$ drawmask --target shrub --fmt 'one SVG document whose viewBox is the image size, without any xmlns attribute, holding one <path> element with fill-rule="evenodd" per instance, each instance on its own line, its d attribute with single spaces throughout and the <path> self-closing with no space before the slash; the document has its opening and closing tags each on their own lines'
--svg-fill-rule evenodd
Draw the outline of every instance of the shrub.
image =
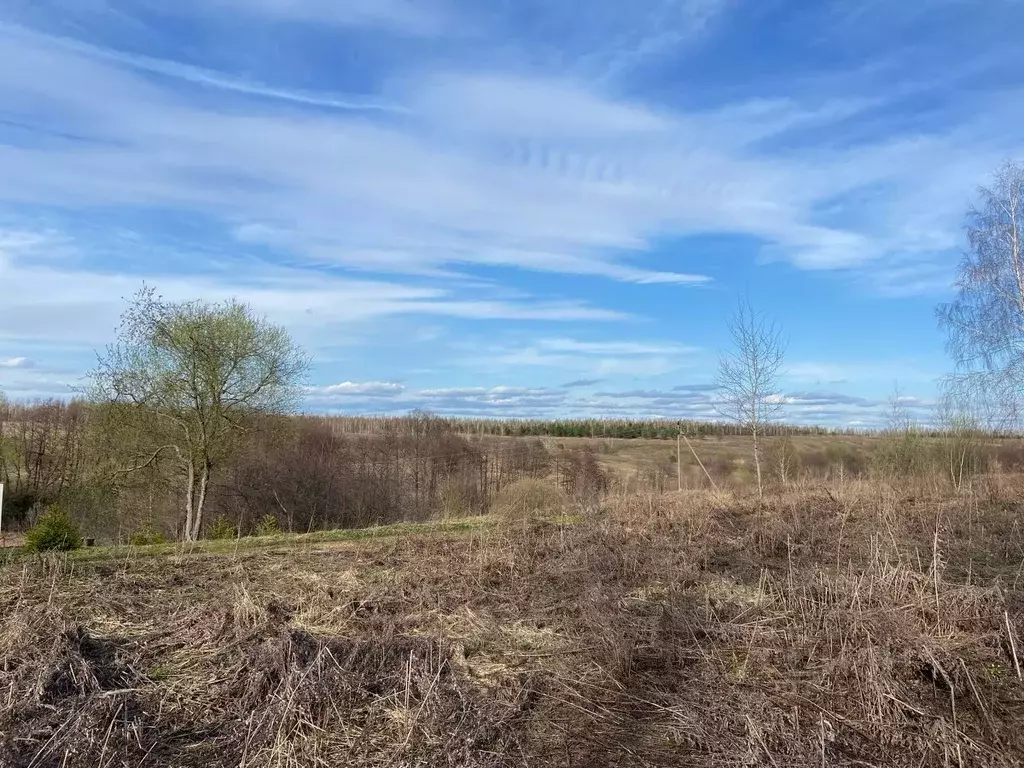
<svg viewBox="0 0 1024 768">
<path fill-rule="evenodd" d="M 134 546 L 143 546 L 161 544 L 167 543 L 167 539 L 163 532 L 154 528 L 151 523 L 147 523 L 144 527 L 129 536 L 129 543 Z"/>
<path fill-rule="evenodd" d="M 1002 468 L 1008 471 L 1021 471 L 1024 467 L 1024 444 L 1017 440 L 1000 440 L 994 450 L 996 460 Z"/>
<path fill-rule="evenodd" d="M 988 471 L 991 463 L 991 453 L 983 443 L 983 436 L 980 431 L 969 429 L 956 429 L 951 431 L 942 439 L 939 454 L 945 465 L 944 469 L 954 489 L 958 491 L 974 476 Z"/>
<path fill-rule="evenodd" d="M 728 455 L 716 454 L 708 458 L 703 459 L 705 470 L 717 483 L 732 475 L 735 462 L 734 457 Z M 702 484 L 704 481 L 704 471 L 700 471 L 700 475 Z"/>
<path fill-rule="evenodd" d="M 267 514 L 262 517 L 253 530 L 253 535 L 258 536 L 272 536 L 282 533 L 276 516 L 271 514 Z"/>
<path fill-rule="evenodd" d="M 852 476 L 860 476 L 865 470 L 865 457 L 854 446 L 847 443 L 838 442 L 829 444 L 825 450 L 826 461 L 832 469 L 841 471 Z"/>
<path fill-rule="evenodd" d="M 470 495 L 462 482 L 452 478 L 442 481 L 439 494 L 440 495 L 441 515 L 443 519 L 453 519 L 465 517 L 471 514 L 472 510 Z"/>
<path fill-rule="evenodd" d="M 581 504 L 595 504 L 607 492 L 609 481 L 607 474 L 598 463 L 592 450 L 586 448 L 564 452 L 557 463 L 560 482 L 566 493 Z"/>
<path fill-rule="evenodd" d="M 60 505 L 55 504 L 50 506 L 37 523 L 27 532 L 25 547 L 30 551 L 67 551 L 76 549 L 82 546 L 83 541 L 81 533 L 77 524 Z"/>
<path fill-rule="evenodd" d="M 562 489 L 550 482 L 536 478 L 523 478 L 507 485 L 496 494 L 492 504 L 492 511 L 506 519 L 524 519 L 558 512 L 565 508 L 569 500 L 568 496 Z"/>
<path fill-rule="evenodd" d="M 900 431 L 893 431 L 883 436 L 873 451 L 871 458 L 875 471 L 883 477 L 904 477 L 921 476 L 935 469 L 934 445 L 930 445 L 925 434 L 915 429 L 907 429 Z"/>
<path fill-rule="evenodd" d="M 237 537 L 237 529 L 227 519 L 224 515 L 218 515 L 210 526 L 208 539 L 221 540 L 232 539 Z"/>
<path fill-rule="evenodd" d="M 801 457 L 789 435 L 784 435 L 771 443 L 767 452 L 768 463 L 771 467 L 779 483 L 784 486 L 788 484 L 799 474 L 801 467 Z"/>
</svg>

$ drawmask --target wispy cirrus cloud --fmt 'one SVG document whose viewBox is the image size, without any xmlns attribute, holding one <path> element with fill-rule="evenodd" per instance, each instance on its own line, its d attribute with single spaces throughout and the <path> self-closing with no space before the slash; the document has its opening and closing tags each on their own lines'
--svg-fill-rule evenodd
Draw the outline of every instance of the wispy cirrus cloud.
<svg viewBox="0 0 1024 768">
<path fill-rule="evenodd" d="M 428 138 L 429 112 L 420 107 L 410 123 L 376 123 L 322 114 L 282 114 L 261 106 L 238 107 L 231 111 L 191 105 L 171 90 L 137 74 L 140 66 L 195 82 L 256 95 L 264 88 L 155 60 L 112 53 L 7 26 L 1 29 L 3 71 L 30 68 L 41 76 L 30 82 L 0 74 L 0 93 L 25 131 L 47 136 L 37 105 L 47 103 L 64 114 L 61 133 L 45 151 L 15 143 L 0 147 L 9 183 L 0 182 L 0 201 L 99 206 L 172 207 L 222 219 L 228 232 L 243 232 L 245 241 L 285 248 L 308 259 L 366 270 L 416 274 L 446 265 L 512 266 L 523 269 L 598 275 L 633 282 L 707 282 L 703 275 L 647 269 L 624 263 L 607 249 L 643 245 L 635 217 L 648 218 L 643 198 L 634 199 L 630 215 L 619 192 L 582 179 L 554 178 L 543 169 L 488 159 L 501 138 L 478 126 L 457 153 L 443 136 Z M 564 102 L 559 114 L 545 119 L 552 127 L 578 107 L 602 124 L 623 115 L 601 130 L 621 141 L 635 132 L 631 121 L 647 122 L 642 109 L 610 102 L 569 86 L 554 91 L 543 81 L 528 81 L 515 87 L 527 94 L 526 114 L 544 115 L 544 104 Z M 508 123 L 505 104 L 493 94 L 479 108 L 483 125 Z M 335 97 L 283 91 L 261 95 L 328 104 Z M 426 100 L 444 110 L 451 89 L 422 85 Z M 125 120 L 118 104 L 132 104 L 131 119 Z M 85 93 L 101 93 L 105 99 L 86 98 Z"/>
<path fill-rule="evenodd" d="M 238 296 L 292 331 L 322 362 L 317 381 L 364 385 L 403 382 L 401 393 L 335 392 L 338 407 L 406 407 L 418 393 L 489 381 L 588 382 L 541 392 L 427 395 L 440 408 L 541 413 L 700 413 L 714 393 L 700 382 L 678 385 L 718 338 L 707 322 L 741 283 L 770 286 L 802 325 L 789 331 L 821 339 L 847 309 L 872 315 L 878 296 L 891 301 L 946 291 L 972 189 L 997 162 L 1024 149 L 1014 127 L 1024 115 L 1017 74 L 1023 61 L 1015 35 L 1024 10 L 1011 2 L 968 4 L 936 0 L 894 7 L 883 2 L 740 5 L 733 0 L 645 0 L 580 4 L 562 0 L 474 4 L 451 0 L 222 0 L 7 3 L 0 2 L 0 333 L 14 355 L 49 363 L 58 344 L 79 354 L 110 339 L 124 297 L 146 278 L 171 298 Z M 934 371 L 892 350 L 878 354 L 866 340 L 859 350 L 827 350 L 834 362 L 794 361 L 785 385 L 802 413 L 838 420 L 867 405 L 828 399 L 833 387 L 873 387 L 894 377 L 924 386 Z M 664 328 L 686 328 L 693 346 L 632 338 L 665 336 Z M 834 290 L 812 318 L 822 280 Z M 393 360 L 384 360 L 372 343 L 385 340 Z M 425 331 L 443 318 L 445 337 Z M 406 374 L 438 377 L 420 385 Z"/>
<path fill-rule="evenodd" d="M 685 355 L 700 351 L 698 347 L 688 346 L 670 342 L 619 341 L 587 341 L 564 337 L 543 338 L 536 341 L 536 346 L 543 350 L 557 353 L 561 352 L 588 355 L 642 356 L 665 356 Z"/>
<path fill-rule="evenodd" d="M 695 393 L 704 393 L 716 391 L 719 387 L 713 383 L 695 383 L 693 384 L 678 385 L 671 388 L 673 392 Z"/>
<path fill-rule="evenodd" d="M 825 361 L 792 361 L 785 364 L 782 373 L 786 380 L 795 383 L 826 385 L 871 381 L 890 385 L 900 380 L 918 383 L 933 381 L 940 373 L 913 359 L 901 359 L 897 360 L 833 362 Z"/>
<path fill-rule="evenodd" d="M 983 127 L 967 124 L 952 131 L 836 147 L 818 140 L 775 157 L 764 142 L 876 112 L 879 105 L 858 97 L 810 106 L 790 100 L 755 100 L 684 112 L 609 97 L 582 82 L 561 78 L 453 71 L 403 78 L 396 104 L 260 85 L 173 62 L 117 52 L 8 26 L 3 29 L 5 71 L 35 70 L 46 76 L 30 83 L 0 78 L 0 92 L 12 106 L 47 101 L 73 119 L 65 129 L 82 137 L 45 153 L 10 145 L 3 152 L 4 165 L 31 183 L 0 186 L 0 196 L 25 203 L 38 200 L 183 207 L 247 222 L 247 240 L 281 244 L 302 255 L 360 269 L 418 272 L 447 265 L 492 266 L 604 276 L 630 282 L 707 282 L 700 272 L 647 269 L 623 262 L 623 256 L 645 252 L 656 235 L 731 231 L 760 238 L 768 258 L 783 258 L 806 269 L 849 269 L 955 245 L 962 194 L 950 194 L 981 175 L 1006 148 L 986 142 Z M 134 74 L 140 69 L 226 90 L 328 106 L 408 110 L 405 120 L 370 122 L 338 116 L 279 114 L 257 105 L 226 111 L 191 104 L 166 87 Z M 874 190 L 878 205 L 861 200 L 865 222 L 844 222 L 829 213 L 835 202 L 868 187 Z M 120 120 L 119 102 L 132 104 L 132 120 Z M 21 118 L 26 128 L 39 129 L 30 108 Z M 926 197 L 902 194 L 912 186 L 929 189 Z M 889 267 L 890 283 L 904 280 L 896 265 Z M 930 160 L 940 154 L 952 159 L 939 167 Z M 86 100 L 82 94 L 98 91 L 108 98 Z M 168 157 L 188 158 L 186 164 L 167 165 Z"/>
<path fill-rule="evenodd" d="M 540 187 L 569 179 L 605 180 L 604 189 L 589 184 L 566 187 L 552 213 L 565 213 L 575 202 L 593 210 L 613 190 L 626 231 L 609 242 L 646 244 L 652 232 L 732 229 L 753 234 L 782 249 L 782 256 L 811 269 L 856 266 L 879 256 L 951 240 L 934 226 L 936 203 L 988 168 L 989 154 L 1014 149 L 1013 143 L 1000 143 L 990 128 L 1005 118 L 1003 105 L 979 121 L 949 114 L 930 131 L 898 132 L 853 141 L 825 140 L 817 131 L 838 131 L 839 139 L 850 133 L 853 119 L 900 127 L 892 114 L 893 100 L 908 93 L 903 81 L 880 92 L 865 74 L 840 72 L 786 96 L 739 96 L 711 107 L 684 108 L 674 103 L 652 108 L 648 100 L 623 98 L 594 78 L 586 63 L 600 61 L 621 72 L 616 56 L 636 63 L 683 38 L 713 37 L 708 25 L 726 21 L 734 4 L 720 0 L 646 0 L 627 9 L 608 4 L 584 18 L 568 3 L 538 3 L 519 14 L 527 23 L 501 30 L 523 34 L 522 50 L 542 49 L 546 37 L 556 38 L 567 60 L 551 63 L 544 74 L 523 74 L 511 65 L 419 67 L 422 77 L 400 70 L 389 78 L 389 88 L 398 98 L 386 105 L 409 111 L 409 123 L 387 124 L 394 136 L 429 138 L 425 150 L 435 155 L 433 163 L 406 164 L 406 170 L 445 166 L 453 180 L 483 182 L 466 176 L 492 174 L 490 192 L 504 198 L 518 186 L 527 200 Z M 220 0 L 214 3 L 186 3 L 182 12 L 201 15 L 203 9 L 230 8 L 245 15 L 372 26 L 378 22 L 420 28 L 439 38 L 450 36 L 460 14 L 477 22 L 471 10 L 429 3 L 298 0 Z M 357 97 L 335 97 L 312 90 L 265 86 L 168 60 L 129 54 L 64 38 L 60 44 L 71 57 L 82 57 L 179 76 L 196 83 L 323 104 L 363 104 Z M 926 13 L 885 11 L 878 3 L 850 15 L 844 4 L 827 3 L 789 23 L 819 27 L 821 36 L 852 36 L 870 29 L 897 30 Z M 879 199 L 870 221 L 829 222 L 828 207 L 868 186 Z M 479 30 L 481 48 L 493 27 L 511 23 L 499 8 Z M 375 161 L 374 144 L 389 137 L 363 130 L 364 161 Z M 926 192 L 890 206 L 907 185 Z M 211 123 L 218 112 L 195 109 L 191 116 Z M 816 90 L 830 85 L 843 95 L 820 99 Z M 187 132 L 189 111 L 179 102 L 181 133 Z M 32 31 L 7 31 L 28 46 Z M 37 35 L 36 48 L 52 47 L 55 39 Z M 153 88 L 150 97 L 172 100 L 166 89 Z M 972 21 L 998 17 L 991 11 L 973 14 Z M 513 174 L 517 160 L 534 174 Z M 930 162 L 942 150 L 951 163 Z M 338 121 L 339 134 L 356 127 Z M 955 237 L 956 225 L 941 228 Z M 608 218 L 592 214 L 590 224 Z M 221 135 L 214 124 L 206 135 Z M 963 199 L 951 201 L 959 213 Z M 927 38 L 916 48 L 929 50 Z M 799 136 L 799 148 L 788 141 Z"/>
<path fill-rule="evenodd" d="M 64 51 L 89 61 L 105 62 L 132 70 L 170 78 L 201 87 L 268 99 L 290 102 L 300 105 L 343 110 L 392 112 L 401 113 L 409 110 L 398 105 L 353 94 L 337 94 L 278 87 L 213 70 L 170 60 L 97 46 L 68 37 L 32 32 L 20 26 L 0 22 L 0 31 L 10 39 L 20 40 L 30 46 L 45 46 Z"/>
<path fill-rule="evenodd" d="M 505 368 L 510 369 L 533 368 L 576 371 L 587 374 L 582 380 L 600 380 L 612 375 L 650 376 L 663 374 L 684 367 L 688 358 L 699 352 L 699 348 L 665 341 L 607 340 L 584 340 L 568 337 L 543 337 L 526 344 L 493 345 L 485 354 L 473 354 L 463 362 L 471 368 Z"/>
<path fill-rule="evenodd" d="M 315 278 L 300 270 L 264 267 L 254 270 L 251 264 L 245 281 L 216 272 L 187 277 L 155 271 L 139 274 L 59 270 L 16 263 L 0 272 L 7 296 L 0 306 L 0 339 L 73 342 L 87 346 L 99 346 L 110 340 L 125 301 L 147 280 L 168 300 L 185 300 L 199 294 L 213 301 L 235 297 L 252 305 L 259 312 L 288 326 L 296 337 L 316 348 L 349 324 L 397 315 L 416 315 L 477 320 L 525 320 L 555 322 L 622 319 L 621 314 L 570 301 L 518 301 L 501 298 L 463 298 L 444 288 L 403 285 L 399 283 L 342 278 Z"/>
</svg>

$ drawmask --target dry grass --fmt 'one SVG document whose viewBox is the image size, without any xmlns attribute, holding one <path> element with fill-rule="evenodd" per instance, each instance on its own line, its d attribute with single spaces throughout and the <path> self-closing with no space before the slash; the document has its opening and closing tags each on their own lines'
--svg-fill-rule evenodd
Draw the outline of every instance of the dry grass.
<svg viewBox="0 0 1024 768">
<path fill-rule="evenodd" d="M 1012 766 L 1024 761 L 1024 683 L 1020 678 L 1024 601 L 1019 587 L 1024 539 L 1018 521 L 1018 484 L 1003 477 L 953 499 L 926 487 L 908 491 L 863 484 L 790 492 L 761 504 L 723 492 L 625 496 L 574 525 L 542 520 L 429 536 L 419 533 L 321 548 L 77 561 L 62 558 L 16 563 L 0 571 L 0 765 L 23 766 L 810 766 Z"/>
<path fill-rule="evenodd" d="M 680 479 L 676 459 L 676 442 L 672 440 L 599 438 L 544 438 L 549 445 L 575 449 L 589 447 L 594 450 L 602 467 L 609 472 L 616 486 L 628 493 L 640 490 L 675 490 Z M 795 479 L 802 475 L 825 476 L 835 462 L 836 455 L 853 457 L 866 468 L 881 438 L 863 435 L 802 435 L 789 438 L 793 459 L 792 473 Z M 751 446 L 749 436 L 720 436 L 689 440 L 692 446 L 719 487 L 742 487 L 753 483 Z M 687 445 L 681 444 L 681 476 L 683 489 L 703 488 L 711 486 Z M 773 458 L 774 447 L 781 441 L 777 438 L 768 438 L 764 469 L 771 483 L 774 479 L 776 469 Z"/>
<path fill-rule="evenodd" d="M 501 489 L 495 496 L 491 505 L 491 512 L 507 522 L 519 522 L 531 519 L 537 519 L 564 511 L 569 505 L 569 496 L 554 481 L 537 478 L 525 478 L 513 482 Z"/>
</svg>

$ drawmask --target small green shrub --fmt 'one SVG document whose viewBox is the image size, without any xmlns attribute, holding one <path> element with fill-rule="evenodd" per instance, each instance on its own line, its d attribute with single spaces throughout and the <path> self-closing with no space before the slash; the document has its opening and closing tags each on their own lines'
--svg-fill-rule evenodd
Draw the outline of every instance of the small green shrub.
<svg viewBox="0 0 1024 768">
<path fill-rule="evenodd" d="M 267 514 L 258 522 L 253 531 L 253 536 L 272 536 L 282 533 L 277 518 L 271 514 Z"/>
<path fill-rule="evenodd" d="M 214 520 L 210 528 L 208 538 L 216 540 L 222 540 L 237 538 L 237 529 L 227 519 L 224 515 L 218 515 Z"/>
<path fill-rule="evenodd" d="M 141 546 L 163 544 L 167 543 L 167 539 L 164 533 L 154 528 L 151 524 L 147 523 L 144 527 L 129 536 L 129 543 L 134 546 Z"/>
<path fill-rule="evenodd" d="M 60 505 L 55 504 L 50 506 L 34 526 L 27 532 L 25 547 L 30 551 L 40 552 L 45 551 L 69 551 L 82 547 L 83 539 L 77 524 Z"/>
</svg>

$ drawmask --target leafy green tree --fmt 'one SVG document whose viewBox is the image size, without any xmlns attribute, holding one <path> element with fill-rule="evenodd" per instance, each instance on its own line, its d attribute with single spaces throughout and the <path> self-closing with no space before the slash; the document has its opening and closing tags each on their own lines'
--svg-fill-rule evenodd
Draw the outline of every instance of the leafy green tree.
<svg viewBox="0 0 1024 768">
<path fill-rule="evenodd" d="M 133 450 L 130 462 L 118 471 L 128 473 L 169 461 L 176 470 L 184 495 L 182 536 L 186 541 L 199 539 L 211 478 L 233 453 L 238 437 L 256 425 L 262 416 L 293 411 L 298 405 L 309 361 L 284 328 L 273 324 L 236 300 L 213 303 L 201 301 L 167 302 L 145 285 L 131 300 L 121 319 L 116 342 L 106 348 L 91 375 L 93 399 L 104 404 L 104 429 Z"/>
</svg>

